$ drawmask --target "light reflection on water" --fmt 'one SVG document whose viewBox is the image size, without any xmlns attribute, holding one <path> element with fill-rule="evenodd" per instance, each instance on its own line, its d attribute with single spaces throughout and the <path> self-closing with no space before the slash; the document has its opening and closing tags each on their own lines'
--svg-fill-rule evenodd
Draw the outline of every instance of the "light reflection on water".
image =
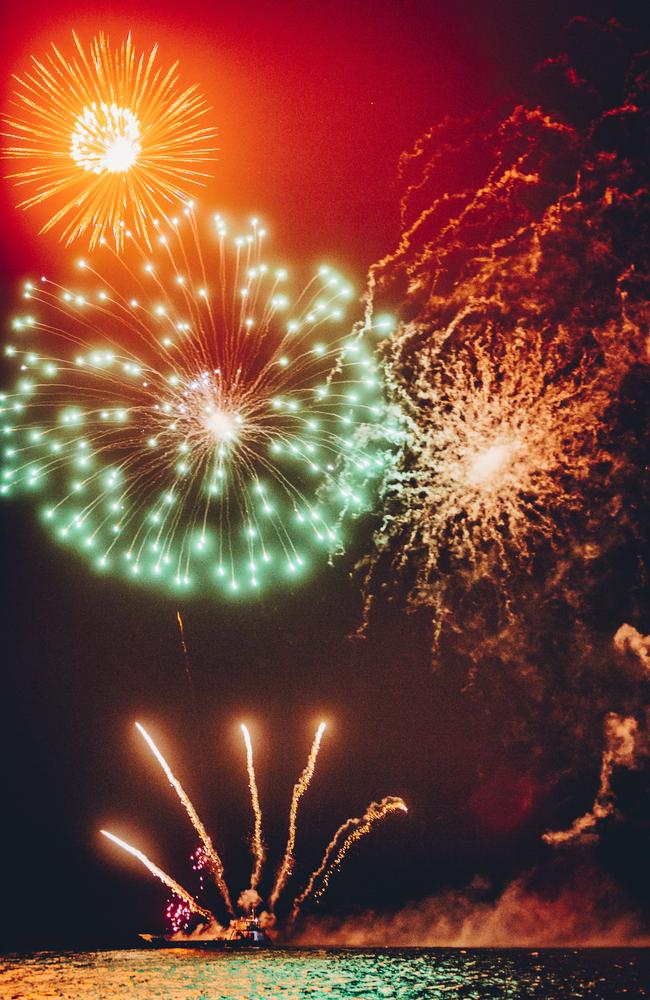
<svg viewBox="0 0 650 1000">
<path fill-rule="evenodd" d="M 6 1000 L 104 1000 L 127 996 L 129 1000 L 271 1000 L 347 1000 L 354 997 L 358 1000 L 410 1000 L 463 997 L 469 1000 L 495 998 L 529 998 L 609 1000 L 616 997 L 637 998 L 650 997 L 650 950 L 601 950 L 575 949 L 563 951 L 390 949 L 378 951 L 276 949 L 268 952 L 244 953 L 198 952 L 180 949 L 160 951 L 135 950 L 80 953 L 41 953 L 0 958 L 0 998 Z"/>
</svg>

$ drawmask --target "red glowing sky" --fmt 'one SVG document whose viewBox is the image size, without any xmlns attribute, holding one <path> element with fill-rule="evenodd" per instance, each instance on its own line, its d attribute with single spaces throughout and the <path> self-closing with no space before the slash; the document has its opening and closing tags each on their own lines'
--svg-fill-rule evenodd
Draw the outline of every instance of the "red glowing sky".
<svg viewBox="0 0 650 1000">
<path fill-rule="evenodd" d="M 393 186 L 398 155 L 434 120 L 446 113 L 456 115 L 483 104 L 512 83 L 513 72 L 530 64 L 521 48 L 520 15 L 512 17 L 505 31 L 474 2 L 453 6 L 413 2 L 397 4 L 339 3 L 216 4 L 139 1 L 135 15 L 131 4 L 111 4 L 111 13 L 95 14 L 58 0 L 48 4 L 29 0 L 6 14 L 0 38 L 0 53 L 3 67 L 2 106 L 6 109 L 11 98 L 11 73 L 23 74 L 32 54 L 39 55 L 54 41 L 67 52 L 72 28 L 87 42 L 99 30 L 106 30 L 116 42 L 130 29 L 142 49 L 158 41 L 161 66 L 179 59 L 183 83 L 199 82 L 212 106 L 221 150 L 212 181 L 203 198 L 211 208 L 238 214 L 261 213 L 272 232 L 274 249 L 290 261 L 304 255 L 308 261 L 323 256 L 356 272 L 357 280 L 397 233 L 397 194 Z M 37 239 L 37 215 L 15 209 L 15 191 L 5 182 L 0 195 L 1 230 L 12 235 L 3 248 L 4 274 L 12 279 L 61 257 L 55 235 Z"/>
</svg>

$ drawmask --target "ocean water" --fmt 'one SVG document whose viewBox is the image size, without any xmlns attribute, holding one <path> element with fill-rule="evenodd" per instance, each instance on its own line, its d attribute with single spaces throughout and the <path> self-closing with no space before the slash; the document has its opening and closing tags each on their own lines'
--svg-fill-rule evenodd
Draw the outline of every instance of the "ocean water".
<svg viewBox="0 0 650 1000">
<path fill-rule="evenodd" d="M 445 998 L 547 998 L 553 1000 L 568 998 L 650 998 L 650 950 L 571 949 L 567 950 L 481 950 L 413 949 L 409 950 L 283 949 L 252 953 L 207 953 L 180 949 L 155 951 L 133 950 L 77 953 L 42 952 L 23 956 L 6 956 L 0 959 L 0 997 L 4 1000 L 142 1000 L 296 1000 L 304 998 L 338 1000 L 345 998 L 411 1000 Z"/>
</svg>

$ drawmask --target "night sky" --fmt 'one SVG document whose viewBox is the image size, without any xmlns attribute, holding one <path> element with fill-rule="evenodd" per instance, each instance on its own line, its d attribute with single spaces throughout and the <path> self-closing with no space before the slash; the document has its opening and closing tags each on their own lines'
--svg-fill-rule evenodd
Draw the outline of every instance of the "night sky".
<svg viewBox="0 0 650 1000">
<path fill-rule="evenodd" d="M 12 501 L 0 511 L 4 596 L 2 604 L 4 819 L 2 831 L 2 940 L 18 947 L 116 942 L 140 930 L 161 928 L 165 890 L 132 862 L 99 840 L 102 825 L 139 846 L 183 883 L 195 843 L 182 810 L 133 729 L 135 718 L 148 725 L 216 838 L 235 894 L 248 878 L 251 819 L 239 722 L 247 721 L 253 734 L 266 837 L 274 859 L 283 851 L 290 794 L 320 718 L 329 723 L 313 785 L 301 805 L 297 875 L 308 875 L 337 825 L 383 795 L 402 795 L 410 814 L 391 818 L 358 849 L 322 904 L 323 912 L 391 911 L 483 878 L 493 894 L 524 874 L 548 879 L 551 886 L 603 878 L 636 910 L 650 889 L 643 777 L 631 772 L 620 792 L 633 818 L 612 828 L 596 847 L 560 857 L 541 841 L 543 831 L 565 825 L 590 807 L 596 792 L 602 745 L 600 722 L 562 747 L 560 762 L 544 744 L 547 702 L 528 703 L 525 683 L 515 691 L 500 677 L 467 685 L 469 657 L 451 646 L 433 669 L 428 616 L 406 614 L 398 602 L 387 606 L 364 639 L 352 638 L 361 617 L 361 581 L 353 566 L 368 550 L 377 521 L 370 515 L 358 523 L 347 555 L 313 573 L 299 588 L 272 587 L 256 600 L 177 599 L 90 572 L 82 561 L 52 541 L 28 503 Z M 110 16 L 60 2 L 26 2 L 5 12 L 0 37 L 4 107 L 9 99 L 10 76 L 52 40 L 65 42 L 73 27 L 86 39 L 102 28 L 116 38 L 130 28 L 142 48 L 158 39 L 162 62 L 180 58 L 183 81 L 201 83 L 219 129 L 219 160 L 203 202 L 235 219 L 258 213 L 268 225 L 274 256 L 306 270 L 325 260 L 338 266 L 362 293 L 368 267 L 394 247 L 400 235 L 397 159 L 429 126 L 442 119 L 494 114 L 531 99 L 534 66 L 562 49 L 564 27 L 572 15 L 610 16 L 612 5 L 588 3 L 457 2 L 184 4 L 111 4 Z M 53 235 L 37 238 L 36 217 L 14 208 L 15 193 L 7 181 L 0 188 L 3 313 L 10 317 L 19 279 L 42 270 L 67 274 L 76 251 L 62 249 Z M 633 552 L 624 551 L 592 604 L 591 639 L 600 665 L 615 629 L 628 619 L 647 635 L 650 617 Z M 569 624 L 547 612 L 549 671 Z M 196 702 L 191 697 L 176 619 L 183 614 Z M 615 14 L 640 29 L 639 13 L 619 2 Z"/>
</svg>

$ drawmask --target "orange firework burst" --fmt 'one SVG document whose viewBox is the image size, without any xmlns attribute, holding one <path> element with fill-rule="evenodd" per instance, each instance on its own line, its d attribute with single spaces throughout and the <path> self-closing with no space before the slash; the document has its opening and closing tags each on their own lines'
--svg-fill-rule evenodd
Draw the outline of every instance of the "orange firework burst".
<svg viewBox="0 0 650 1000">
<path fill-rule="evenodd" d="M 406 417 L 405 447 L 385 483 L 387 506 L 375 553 L 367 559 L 366 610 L 399 580 L 409 606 L 432 610 L 435 636 L 469 632 L 470 607 L 485 647 L 487 617 L 497 631 L 514 617 L 524 582 L 534 578 L 551 586 L 570 559 L 592 561 L 608 544 L 602 517 L 622 520 L 614 482 L 625 459 L 619 442 L 608 434 L 613 410 L 634 367 L 647 364 L 647 280 L 637 263 L 646 251 L 627 237 L 641 209 L 628 192 L 638 187 L 631 169 L 591 151 L 574 129 L 541 112 L 519 109 L 492 131 L 476 130 L 472 177 L 456 189 L 440 192 L 435 186 L 441 148 L 456 162 L 455 145 L 445 148 L 442 129 L 429 132 L 401 162 L 406 191 L 402 204 L 404 232 L 397 248 L 370 269 L 366 321 L 399 304 L 400 320 L 383 347 L 388 389 Z M 542 581 L 541 563 L 550 568 Z"/>
<path fill-rule="evenodd" d="M 5 120 L 5 155 L 29 163 L 9 177 L 29 194 L 18 204 L 27 209 L 48 200 L 52 213 L 40 231 L 57 230 L 66 245 L 88 232 L 91 246 L 110 235 L 121 250 L 128 229 L 148 242 L 151 222 L 205 181 L 205 165 L 213 158 L 215 130 L 202 124 L 209 109 L 195 84 L 183 90 L 178 87 L 177 62 L 165 71 L 156 66 L 157 45 L 148 54 L 136 52 L 130 33 L 118 48 L 111 48 L 108 36 L 100 33 L 87 50 L 73 32 L 75 53 L 68 58 L 54 45 L 42 60 L 32 57 L 32 69 L 17 80 L 14 102 L 16 112 Z"/>
<path fill-rule="evenodd" d="M 387 555 L 394 570 L 417 570 L 409 597 L 414 605 L 425 604 L 435 609 L 438 630 L 448 612 L 448 575 L 443 568 L 454 562 L 453 586 L 461 578 L 470 583 L 482 577 L 501 578 L 515 568 L 528 568 L 541 544 L 555 549 L 568 517 L 584 504 L 584 494 L 596 465 L 614 465 L 615 459 L 600 443 L 603 416 L 631 362 L 616 326 L 602 331 L 592 354 L 573 357 L 570 340 L 561 329 L 550 337 L 529 329 L 513 331 L 510 341 L 476 329 L 473 340 L 450 347 L 427 334 L 427 343 L 420 342 L 416 362 L 410 351 L 421 333 L 408 326 L 396 335 L 391 348 L 394 358 L 410 354 L 409 385 L 405 391 L 399 373 L 393 385 L 409 418 L 408 450 L 388 480 L 388 511 L 385 530 L 377 534 L 380 560 Z M 636 330 L 625 329 L 629 343 L 634 343 Z M 378 562 L 370 560 L 370 578 Z M 401 539 L 396 552 L 392 549 L 395 538 Z"/>
</svg>

